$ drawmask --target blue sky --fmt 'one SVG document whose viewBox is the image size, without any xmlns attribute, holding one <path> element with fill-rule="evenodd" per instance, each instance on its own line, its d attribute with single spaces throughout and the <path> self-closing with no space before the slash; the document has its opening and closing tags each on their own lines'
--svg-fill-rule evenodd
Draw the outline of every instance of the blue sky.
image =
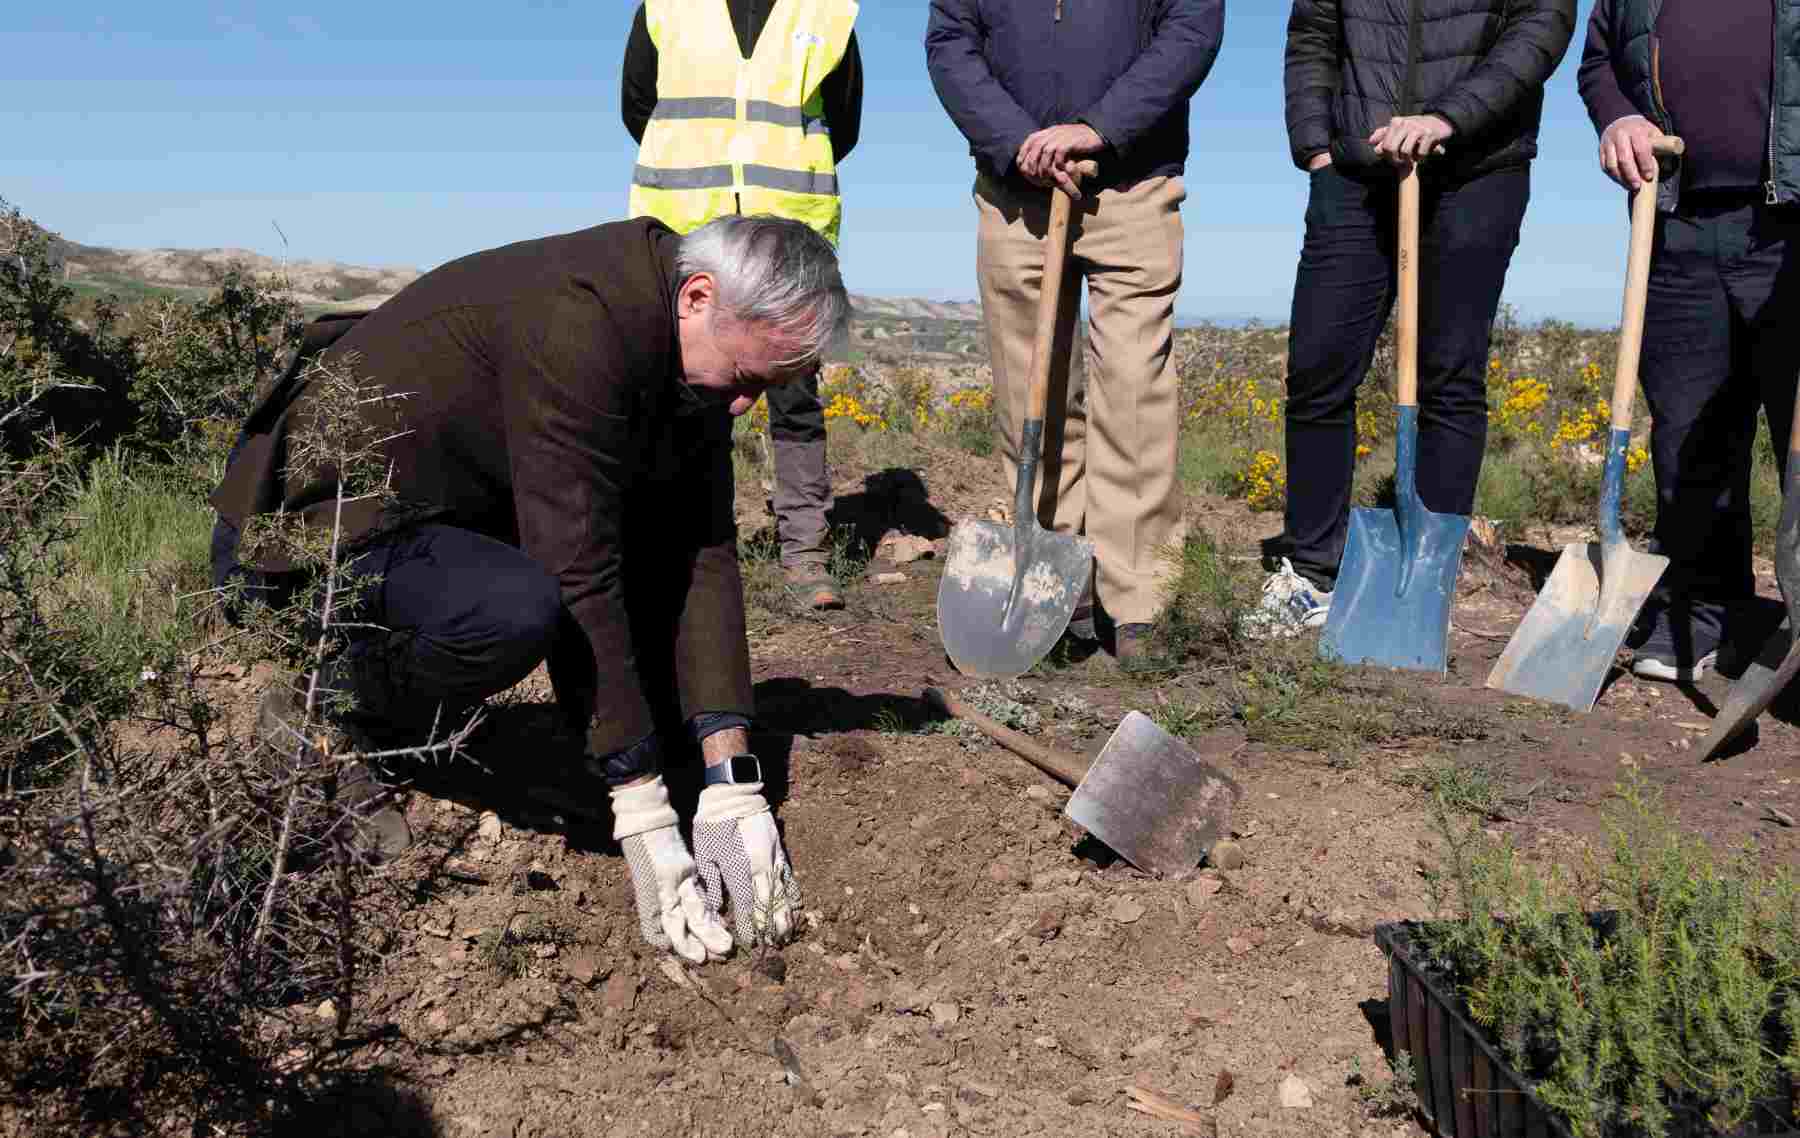
<svg viewBox="0 0 1800 1138">
<path fill-rule="evenodd" d="M 0 195 L 73 240 L 125 247 L 239 246 L 279 256 L 278 222 L 292 257 L 427 267 L 480 248 L 622 217 L 633 148 L 618 119 L 617 71 L 634 2 L 511 0 L 501 3 L 312 0 L 309 4 L 89 1 L 24 7 L 8 17 L 8 73 L 0 77 Z M 1285 318 L 1304 209 L 1305 179 L 1289 165 L 1282 122 L 1281 49 L 1288 4 L 1279 0 L 1229 0 L 1225 51 L 1194 104 L 1182 315 Z M 845 164 L 845 272 L 853 291 L 952 298 L 974 297 L 972 162 L 929 87 L 921 43 L 927 8 L 923 0 L 865 0 L 857 26 L 868 76 L 862 142 Z M 1626 229 L 1622 195 L 1596 169 L 1594 137 L 1573 86 L 1582 26 L 1550 89 L 1530 212 L 1505 295 L 1526 314 L 1608 324 L 1617 321 Z"/>
</svg>

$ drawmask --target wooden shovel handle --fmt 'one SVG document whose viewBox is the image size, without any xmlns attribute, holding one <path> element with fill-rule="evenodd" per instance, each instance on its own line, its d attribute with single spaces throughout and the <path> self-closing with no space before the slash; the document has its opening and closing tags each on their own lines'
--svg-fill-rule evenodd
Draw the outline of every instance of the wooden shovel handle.
<svg viewBox="0 0 1800 1138">
<path fill-rule="evenodd" d="M 1041 421 L 1046 417 L 1049 375 L 1054 344 L 1066 258 L 1072 203 L 1068 193 L 1059 186 L 1053 189 L 1050 217 L 1044 242 L 1045 254 L 1032 356 L 1027 419 Z M 1077 183 L 1098 173 L 1098 165 L 1092 159 L 1074 163 L 1070 175 Z"/>
<path fill-rule="evenodd" d="M 1398 312 L 1396 338 L 1397 406 L 1415 406 L 1417 402 L 1418 289 L 1418 260 L 1420 197 L 1418 165 L 1415 161 L 1400 181 L 1397 227 Z"/>
<path fill-rule="evenodd" d="M 1654 173 L 1633 195 L 1631 203 L 1631 232 L 1619 347 L 1611 407 L 1611 427 L 1616 430 L 1630 428 L 1638 377 L 1646 307 L 1647 286 L 1654 236 L 1658 175 Z M 1681 138 L 1666 136 L 1652 142 L 1652 151 L 1660 157 L 1684 154 L 1685 147 Z"/>
<path fill-rule="evenodd" d="M 1057 749 L 1040 744 L 967 707 L 952 696 L 935 688 L 927 688 L 923 694 L 926 702 L 944 714 L 971 723 L 993 740 L 1065 785 L 1071 787 L 1077 786 L 1085 776 L 1088 766 L 1075 757 Z"/>
</svg>

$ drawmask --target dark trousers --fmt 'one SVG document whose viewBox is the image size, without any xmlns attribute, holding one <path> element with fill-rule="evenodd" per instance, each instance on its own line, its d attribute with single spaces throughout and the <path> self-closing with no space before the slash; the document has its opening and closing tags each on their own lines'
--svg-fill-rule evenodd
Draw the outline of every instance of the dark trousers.
<svg viewBox="0 0 1800 1138">
<path fill-rule="evenodd" d="M 824 566 L 829 558 L 827 514 L 831 497 L 826 458 L 826 433 L 823 404 L 819 394 L 819 378 L 816 372 L 805 380 L 768 389 L 770 442 L 775 469 L 774 509 L 783 565 L 790 567 Z"/>
<path fill-rule="evenodd" d="M 343 620 L 379 627 L 345 628 L 346 646 L 333 663 L 328 685 L 351 693 L 357 717 L 396 731 L 429 726 L 440 714 L 446 728 L 459 725 L 454 716 L 522 680 L 550 652 L 566 617 L 557 579 L 516 547 L 453 526 L 426 524 L 374 545 L 354 558 L 353 574 L 381 576 Z M 221 518 L 215 528 L 212 552 L 214 583 L 223 586 L 238 578 L 274 605 L 286 604 L 308 582 L 298 574 L 264 575 L 237 562 L 237 529 Z M 584 651 L 587 645 L 576 629 L 576 639 Z"/>
<path fill-rule="evenodd" d="M 1649 284 L 1640 381 L 1652 418 L 1651 446 L 1658 496 L 1655 546 L 1672 561 L 1652 600 L 1710 641 L 1725 638 L 1731 609 L 1754 594 L 1749 487 L 1758 408 L 1767 414 L 1778 460 L 1784 467 L 1800 357 L 1800 209 L 1765 207 L 1756 193 L 1685 195 L 1679 214 L 1659 216 Z"/>
<path fill-rule="evenodd" d="M 1283 544 L 1297 571 L 1322 588 L 1333 587 L 1343 553 L 1354 470 L 1356 396 L 1396 297 L 1397 181 L 1352 179 L 1329 166 L 1312 174 L 1290 326 L 1285 439 L 1288 484 Z M 1438 513 L 1471 513 L 1488 424 L 1485 382 L 1489 335 L 1530 193 L 1529 170 L 1501 170 L 1458 186 L 1423 185 L 1420 237 L 1418 488 L 1426 508 Z"/>
</svg>

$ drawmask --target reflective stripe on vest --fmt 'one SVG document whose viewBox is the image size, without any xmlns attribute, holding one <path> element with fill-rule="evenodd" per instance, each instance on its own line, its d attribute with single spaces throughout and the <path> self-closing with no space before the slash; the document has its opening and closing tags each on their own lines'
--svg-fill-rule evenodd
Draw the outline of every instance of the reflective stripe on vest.
<svg viewBox="0 0 1800 1138">
<path fill-rule="evenodd" d="M 630 215 L 654 216 L 684 234 L 724 213 L 769 213 L 804 221 L 836 243 L 841 215 L 839 188 L 819 86 L 842 60 L 858 8 L 852 0 L 776 0 L 749 59 L 741 55 L 725 0 L 645 0 L 646 23 L 658 53 L 657 102 L 643 136 L 632 180 Z"/>
</svg>

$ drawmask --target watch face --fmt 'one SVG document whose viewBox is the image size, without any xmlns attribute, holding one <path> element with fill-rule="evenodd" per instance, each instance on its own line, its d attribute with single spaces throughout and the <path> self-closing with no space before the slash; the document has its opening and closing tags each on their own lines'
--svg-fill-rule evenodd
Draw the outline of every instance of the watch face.
<svg viewBox="0 0 1800 1138">
<path fill-rule="evenodd" d="M 760 763 L 754 755 L 738 755 L 731 758 L 729 764 L 731 782 L 737 784 L 762 782 Z"/>
</svg>

